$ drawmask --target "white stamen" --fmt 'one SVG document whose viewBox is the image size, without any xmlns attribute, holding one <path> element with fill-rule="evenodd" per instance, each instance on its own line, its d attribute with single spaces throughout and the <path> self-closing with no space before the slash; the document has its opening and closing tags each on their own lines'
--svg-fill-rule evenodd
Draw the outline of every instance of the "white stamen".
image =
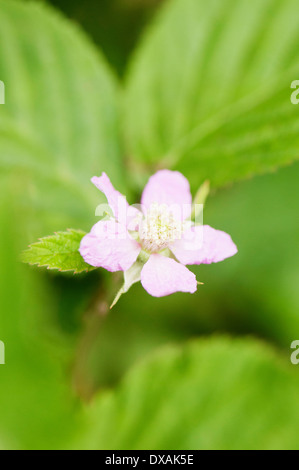
<svg viewBox="0 0 299 470">
<path fill-rule="evenodd" d="M 164 249 L 172 242 L 181 238 L 183 230 L 183 223 L 182 223 L 174 218 L 172 213 L 169 211 L 168 206 L 164 204 L 162 205 L 156 204 L 152 204 L 141 224 L 139 230 L 140 241 L 144 249 L 149 252 L 158 252 Z"/>
</svg>

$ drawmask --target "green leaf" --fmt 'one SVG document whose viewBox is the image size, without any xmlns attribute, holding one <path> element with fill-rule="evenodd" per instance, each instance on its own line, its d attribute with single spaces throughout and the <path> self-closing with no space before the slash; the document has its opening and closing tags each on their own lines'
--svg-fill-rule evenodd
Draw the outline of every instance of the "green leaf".
<svg viewBox="0 0 299 470">
<path fill-rule="evenodd" d="M 251 339 L 212 338 L 191 342 L 183 347 L 168 347 L 151 357 L 133 369 L 117 389 L 101 395 L 86 412 L 86 424 L 81 429 L 81 435 L 75 443 L 75 448 L 102 449 L 153 449 L 157 450 L 208 449 L 298 449 L 297 425 L 299 417 L 298 399 L 299 379 L 296 368 L 290 364 L 288 357 L 284 362 L 267 345 Z"/>
<path fill-rule="evenodd" d="M 63 334 L 57 323 L 59 310 L 65 302 L 65 298 L 59 298 L 53 284 L 49 278 L 19 262 L 20 251 L 23 244 L 24 232 L 26 225 L 26 214 L 19 211 L 18 202 L 8 192 L 10 182 L 1 175 L 1 187 L 4 195 L 0 200 L 1 215 L 0 234 L 1 245 L 0 256 L 0 321 L 1 329 L 0 338 L 4 342 L 6 351 L 6 364 L 0 366 L 1 385 L 0 390 L 0 439 L 6 449 L 28 449 L 63 448 L 65 439 L 73 434 L 78 418 L 74 412 L 74 399 L 69 382 L 69 364 L 72 358 L 71 353 L 72 339 L 70 335 Z M 73 298 L 79 303 L 80 298 L 77 294 L 81 277 L 78 277 L 72 293 Z M 16 236 L 16 219 L 22 228 L 19 232 L 20 236 Z M 72 307 L 69 302 L 66 312 L 68 314 Z"/>
<path fill-rule="evenodd" d="M 67 20 L 44 2 L 0 0 L 0 78 L 5 84 L 5 105 L 0 105 L 0 177 L 2 196 L 0 200 L 0 245 L 0 338 L 6 345 L 6 366 L 0 366 L 1 383 L 0 392 L 0 446 L 16 449 L 61 448 L 77 426 L 76 403 L 71 383 L 71 366 L 77 333 L 69 327 L 76 322 L 81 325 L 81 314 L 87 309 L 90 299 L 99 283 L 98 276 L 88 276 L 88 284 L 83 276 L 76 276 L 72 284 L 66 276 L 45 276 L 19 262 L 20 253 L 28 244 L 44 234 L 70 227 L 80 227 L 87 231 L 95 221 L 95 208 L 103 199 L 100 192 L 91 184 L 90 178 L 106 170 L 113 183 L 123 192 L 126 187 L 119 133 L 118 84 L 102 55 L 75 23 Z"/>
<path fill-rule="evenodd" d="M 95 268 L 85 262 L 79 252 L 80 242 L 86 233 L 80 230 L 69 229 L 67 232 L 58 232 L 54 235 L 43 238 L 39 241 L 30 245 L 29 249 L 23 252 L 22 257 L 23 262 L 41 267 L 46 267 L 49 269 L 57 269 L 60 271 L 73 271 L 75 274 L 94 270 Z"/>
<path fill-rule="evenodd" d="M 299 17 L 295 13 L 298 8 L 297 0 L 238 0 L 174 0 L 168 3 L 147 33 L 132 62 L 128 76 L 125 121 L 129 152 L 137 169 L 145 163 L 144 169 L 148 172 L 157 167 L 170 167 L 182 171 L 190 180 L 195 191 L 200 182 L 209 179 L 212 186 L 221 186 L 233 181 L 271 170 L 299 158 L 299 108 L 291 104 L 291 82 L 299 76 Z"/>
<path fill-rule="evenodd" d="M 205 283 L 205 287 L 201 297 L 201 309 L 211 331 L 229 327 L 231 331 L 254 331 L 256 335 L 271 339 L 284 348 L 288 347 L 294 338 L 294 332 L 299 331 L 299 292 L 298 288 L 299 276 L 298 270 L 299 260 L 299 218 L 295 216 L 298 210 L 299 190 L 299 161 L 292 165 L 272 174 L 265 175 L 237 184 L 229 190 L 223 190 L 209 198 L 209 202 L 205 209 L 205 223 L 228 232 L 237 243 L 239 250 L 238 255 L 227 262 L 219 263 L 206 268 L 202 267 L 195 268 L 196 274 L 200 274 Z M 191 311 L 197 307 L 194 302 L 186 307 Z"/>
<path fill-rule="evenodd" d="M 15 179 L 13 191 L 20 194 L 20 206 L 32 216 L 36 236 L 75 225 L 87 230 L 91 224 L 96 206 L 102 201 L 100 192 L 95 189 L 89 179 L 105 170 L 120 190 L 124 189 L 122 154 L 119 133 L 119 93 L 117 81 L 102 56 L 76 25 L 64 19 L 62 15 L 43 3 L 23 2 L 12 0 L 2 0 L 0 4 L 0 79 L 5 83 L 6 103 L 0 106 L 0 169 L 5 174 L 13 174 Z"/>
</svg>

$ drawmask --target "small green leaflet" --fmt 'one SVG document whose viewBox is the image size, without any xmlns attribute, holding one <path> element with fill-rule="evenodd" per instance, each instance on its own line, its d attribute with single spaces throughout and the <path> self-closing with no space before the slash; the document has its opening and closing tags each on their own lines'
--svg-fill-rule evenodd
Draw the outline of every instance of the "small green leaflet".
<svg viewBox="0 0 299 470">
<path fill-rule="evenodd" d="M 65 232 L 58 232 L 53 235 L 41 239 L 37 242 L 30 245 L 29 249 L 24 251 L 21 258 L 23 262 L 41 267 L 46 267 L 49 269 L 57 269 L 62 272 L 69 271 L 73 271 L 74 274 L 91 271 L 95 268 L 84 261 L 79 252 L 80 243 L 85 234 L 84 231 L 72 229 L 69 229 Z"/>
</svg>

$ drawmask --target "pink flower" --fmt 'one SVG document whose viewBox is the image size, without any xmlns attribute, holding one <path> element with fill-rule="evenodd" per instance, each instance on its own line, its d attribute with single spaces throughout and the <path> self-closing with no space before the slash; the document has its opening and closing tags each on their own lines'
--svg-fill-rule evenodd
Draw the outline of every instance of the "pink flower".
<svg viewBox="0 0 299 470">
<path fill-rule="evenodd" d="M 80 247 L 80 253 L 86 262 L 92 266 L 105 268 L 109 271 L 124 271 L 125 282 L 120 294 L 127 291 L 132 284 L 140 280 L 145 290 L 151 295 L 157 297 L 165 296 L 178 291 L 193 293 L 197 290 L 196 276 L 185 266 L 190 265 L 208 264 L 221 261 L 237 253 L 237 249 L 230 236 L 222 231 L 216 230 L 206 225 L 197 225 L 191 220 L 192 206 L 192 200 L 188 180 L 180 173 L 175 171 L 161 170 L 151 177 L 144 189 L 141 200 L 141 207 L 129 206 L 125 197 L 115 190 L 105 172 L 99 177 L 92 177 L 92 183 L 105 194 L 113 214 L 108 220 L 102 220 L 96 223 L 91 230 L 82 240 Z"/>
</svg>

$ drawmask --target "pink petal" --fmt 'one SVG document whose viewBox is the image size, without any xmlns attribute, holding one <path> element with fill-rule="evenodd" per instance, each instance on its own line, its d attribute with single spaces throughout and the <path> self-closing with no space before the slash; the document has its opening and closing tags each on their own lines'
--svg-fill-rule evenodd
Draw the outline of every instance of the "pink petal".
<svg viewBox="0 0 299 470">
<path fill-rule="evenodd" d="M 137 258 L 141 248 L 137 242 L 131 238 L 125 227 L 113 220 L 101 221 L 94 225 L 90 233 L 88 234 L 82 239 L 79 250 L 86 263 L 96 267 L 102 267 L 112 272 L 117 271 L 125 271 L 130 268 Z"/>
<path fill-rule="evenodd" d="M 152 204 L 156 203 L 161 204 L 165 204 L 169 206 L 173 206 L 174 210 L 172 211 L 179 220 L 183 220 L 190 216 L 191 212 L 192 198 L 188 181 L 180 172 L 167 170 L 160 170 L 148 179 L 149 180 L 144 189 L 141 200 L 141 204 L 148 210 Z"/>
<path fill-rule="evenodd" d="M 104 193 L 116 219 L 122 224 L 127 226 L 131 223 L 132 219 L 136 217 L 140 213 L 137 209 L 129 205 L 127 201 L 125 196 L 115 189 L 106 173 L 103 172 L 100 177 L 96 177 L 96 176 L 91 179 L 92 183 L 102 192 Z"/>
<path fill-rule="evenodd" d="M 189 228 L 185 231 L 181 240 L 177 240 L 169 247 L 179 261 L 184 264 L 208 264 L 221 261 L 236 254 L 238 250 L 236 246 L 229 235 L 222 231 L 217 230 L 207 225 L 205 226 L 197 226 Z"/>
<path fill-rule="evenodd" d="M 174 260 L 158 254 L 152 254 L 141 271 L 141 282 L 145 290 L 151 295 L 155 297 L 159 297 L 166 296 L 178 291 L 194 293 L 197 289 L 197 283 L 195 275 L 184 266 L 178 263 Z"/>
</svg>

